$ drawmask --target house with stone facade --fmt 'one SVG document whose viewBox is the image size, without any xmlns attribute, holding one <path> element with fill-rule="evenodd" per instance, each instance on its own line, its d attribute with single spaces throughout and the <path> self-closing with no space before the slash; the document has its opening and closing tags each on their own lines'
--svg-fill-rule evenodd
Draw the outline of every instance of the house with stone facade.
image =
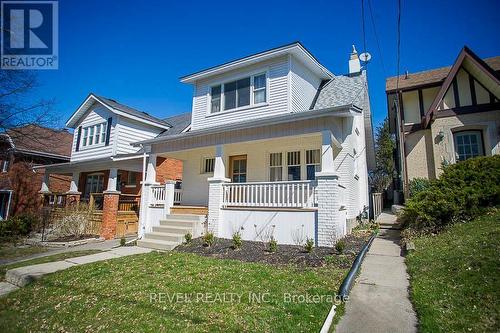
<svg viewBox="0 0 500 333">
<path fill-rule="evenodd" d="M 10 129 L 0 135 L 0 220 L 6 219 L 10 216 L 26 213 L 34 213 L 40 208 L 42 203 L 38 194 L 44 175 L 44 170 L 46 165 L 68 162 L 70 158 L 72 134 L 65 130 L 57 130 L 35 125 L 28 125 Z M 63 176 L 51 175 L 50 190 L 55 193 L 67 190 L 70 182 L 70 178 Z M 35 166 L 39 167 L 37 171 L 32 171 Z"/>
<path fill-rule="evenodd" d="M 396 146 L 395 157 L 397 173 L 395 189 L 407 197 L 409 182 L 415 178 L 435 179 L 441 174 L 443 165 L 454 163 L 478 156 L 500 154 L 500 56 L 482 59 L 466 46 L 460 52 L 455 62 L 452 66 L 415 73 L 407 73 L 398 77 L 387 78 L 386 89 L 390 127 L 396 138 Z"/>
<path fill-rule="evenodd" d="M 188 232 L 195 237 L 210 231 L 217 237 L 230 238 L 238 231 L 245 240 L 268 240 L 272 237 L 280 243 L 298 244 L 312 238 L 317 245 L 329 246 L 349 232 L 360 215 L 367 214 L 369 203 L 368 172 L 374 165 L 374 152 L 367 78 L 354 47 L 349 57 L 347 74 L 335 75 L 318 61 L 301 43 L 296 42 L 225 63 L 182 77 L 180 81 L 193 87 L 192 112 L 164 119 L 156 118 L 110 99 L 90 94 L 67 122 L 67 126 L 75 129 L 70 162 L 49 166 L 47 174 L 66 174 L 72 176 L 71 185 L 66 195 L 66 202 L 88 200 L 102 209 L 101 236 L 111 238 L 123 233 L 123 221 L 127 219 L 124 207 L 130 207 L 130 194 L 139 214 L 138 245 L 159 249 L 171 249 L 180 243 Z M 48 182 L 42 184 L 41 193 L 48 193 Z M 182 186 L 175 182 L 182 178 Z"/>
<path fill-rule="evenodd" d="M 230 238 L 238 231 L 245 240 L 267 241 L 272 237 L 280 244 L 302 244 L 309 237 L 319 246 L 332 246 L 336 240 L 347 234 L 359 216 L 367 213 L 369 204 L 368 171 L 375 164 L 367 77 L 354 46 L 348 62 L 348 74 L 335 75 L 324 66 L 300 43 L 296 42 L 225 63 L 182 77 L 180 82 L 193 86 L 191 121 L 189 129 L 179 133 L 165 132 L 153 138 L 137 141 L 132 146 L 143 149 L 148 156 L 141 209 L 138 245 L 161 249 L 171 249 L 182 241 L 184 234 L 189 233 L 196 237 L 205 232 L 211 232 L 217 237 Z M 156 180 L 157 166 L 155 162 L 159 157 L 180 160 L 183 165 L 182 189 L 176 193 L 173 183 L 159 184 Z M 173 203 L 178 200 L 180 207 Z"/>
</svg>

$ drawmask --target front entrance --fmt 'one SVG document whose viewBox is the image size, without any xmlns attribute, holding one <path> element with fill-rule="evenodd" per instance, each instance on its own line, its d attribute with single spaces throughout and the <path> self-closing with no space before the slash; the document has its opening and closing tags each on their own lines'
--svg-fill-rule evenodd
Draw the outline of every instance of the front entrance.
<svg viewBox="0 0 500 333">
<path fill-rule="evenodd" d="M 230 161 L 230 177 L 232 182 L 235 183 L 243 183 L 247 181 L 247 155 L 239 155 L 235 156 L 230 156 L 229 163 Z"/>
<path fill-rule="evenodd" d="M 10 204 L 11 194 L 13 192 L 7 191 L 0 191 L 0 220 L 3 220 L 7 218 Z"/>
<path fill-rule="evenodd" d="M 86 179 L 84 195 L 85 198 L 89 198 L 91 193 L 101 193 L 103 192 L 104 184 L 104 175 L 102 174 L 89 174 Z"/>
</svg>

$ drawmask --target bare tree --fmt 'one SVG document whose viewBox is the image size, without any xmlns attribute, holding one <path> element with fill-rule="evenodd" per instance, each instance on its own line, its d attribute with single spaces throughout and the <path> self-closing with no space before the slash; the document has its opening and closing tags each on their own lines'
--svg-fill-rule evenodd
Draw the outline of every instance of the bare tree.
<svg viewBox="0 0 500 333">
<path fill-rule="evenodd" d="M 30 136 L 29 132 L 18 130 L 27 126 L 32 125 L 54 128 L 58 123 L 57 118 L 53 112 L 54 99 L 35 98 L 35 91 L 38 86 L 38 82 L 36 72 L 32 71 L 12 70 L 0 70 L 0 134 L 8 131 L 10 135 L 15 135 Z M 32 134 L 33 140 L 38 141 L 39 139 L 36 134 Z"/>
</svg>

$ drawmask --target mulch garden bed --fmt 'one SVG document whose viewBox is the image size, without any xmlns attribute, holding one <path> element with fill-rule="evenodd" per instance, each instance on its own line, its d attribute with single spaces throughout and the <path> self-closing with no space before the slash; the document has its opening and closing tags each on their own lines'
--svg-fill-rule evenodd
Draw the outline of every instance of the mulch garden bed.
<svg viewBox="0 0 500 333">
<path fill-rule="evenodd" d="M 341 268 L 349 268 L 357 255 L 371 235 L 370 231 L 358 231 L 349 235 L 344 238 L 346 245 L 343 253 L 338 253 L 334 248 L 326 247 L 314 247 L 311 253 L 305 251 L 304 246 L 290 245 L 278 245 L 277 251 L 273 253 L 268 251 L 268 244 L 256 241 L 242 241 L 242 246 L 238 249 L 234 249 L 232 239 L 227 239 L 217 238 L 214 245 L 209 247 L 205 245 L 202 237 L 194 239 L 188 244 L 180 245 L 174 249 L 179 252 L 193 253 L 204 256 L 222 259 L 230 259 L 239 260 L 245 262 L 256 262 L 274 265 L 295 265 L 305 267 L 320 267 L 329 264 L 334 264 Z"/>
</svg>

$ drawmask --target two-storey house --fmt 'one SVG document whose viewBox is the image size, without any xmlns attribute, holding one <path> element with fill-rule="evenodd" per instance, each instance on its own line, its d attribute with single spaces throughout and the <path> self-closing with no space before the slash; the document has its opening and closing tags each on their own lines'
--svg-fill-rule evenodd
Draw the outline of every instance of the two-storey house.
<svg viewBox="0 0 500 333">
<path fill-rule="evenodd" d="M 190 121 L 190 114 L 184 114 L 165 119 L 160 119 L 110 99 L 91 93 L 77 109 L 66 123 L 67 127 L 74 129 L 69 162 L 49 165 L 40 192 L 50 198 L 51 203 L 66 205 L 82 201 L 91 204 L 103 222 L 100 229 L 101 236 L 108 238 L 135 233 L 137 229 L 138 213 L 143 175 L 143 148 L 136 146 L 131 146 L 133 142 L 154 138 L 165 132 L 180 133 L 188 128 Z M 155 162 L 158 167 L 157 181 L 162 182 L 169 180 L 180 180 L 182 176 L 182 164 L 178 161 L 159 157 Z M 50 188 L 50 175 L 70 175 L 70 186 L 62 193 L 53 193 Z"/>
<path fill-rule="evenodd" d="M 171 209 L 174 197 L 178 198 L 185 212 L 208 214 L 204 232 L 212 232 L 219 237 L 230 238 L 238 231 L 244 239 L 265 241 L 272 237 L 281 243 L 303 243 L 306 238 L 314 239 L 317 245 L 330 245 L 349 231 L 357 217 L 366 212 L 369 204 L 368 171 L 374 164 L 374 152 L 367 78 L 354 47 L 349 60 L 349 74 L 336 76 L 326 68 L 301 44 L 296 42 L 219 65 L 182 77 L 181 82 L 193 86 L 193 98 L 190 129 L 179 133 L 167 131 L 153 138 L 141 140 L 132 146 L 142 148 L 149 156 L 145 184 L 150 190 L 144 191 L 139 234 L 142 238 L 139 245 L 166 249 L 174 247 L 186 232 L 197 232 L 203 228 L 190 228 L 204 219 L 193 220 L 186 216 L 178 216 L 179 208 Z M 183 161 L 182 193 L 175 193 L 172 183 L 165 186 L 155 184 L 156 157 L 171 158 Z"/>
<path fill-rule="evenodd" d="M 396 138 L 397 147 L 395 158 L 398 175 L 395 189 L 407 197 L 410 179 L 419 178 L 435 179 L 440 175 L 443 166 L 477 156 L 500 154 L 500 57 L 481 59 L 465 46 L 452 66 L 415 73 L 408 73 L 401 76 L 388 78 L 386 82 L 386 89 L 390 127 Z"/>
</svg>

